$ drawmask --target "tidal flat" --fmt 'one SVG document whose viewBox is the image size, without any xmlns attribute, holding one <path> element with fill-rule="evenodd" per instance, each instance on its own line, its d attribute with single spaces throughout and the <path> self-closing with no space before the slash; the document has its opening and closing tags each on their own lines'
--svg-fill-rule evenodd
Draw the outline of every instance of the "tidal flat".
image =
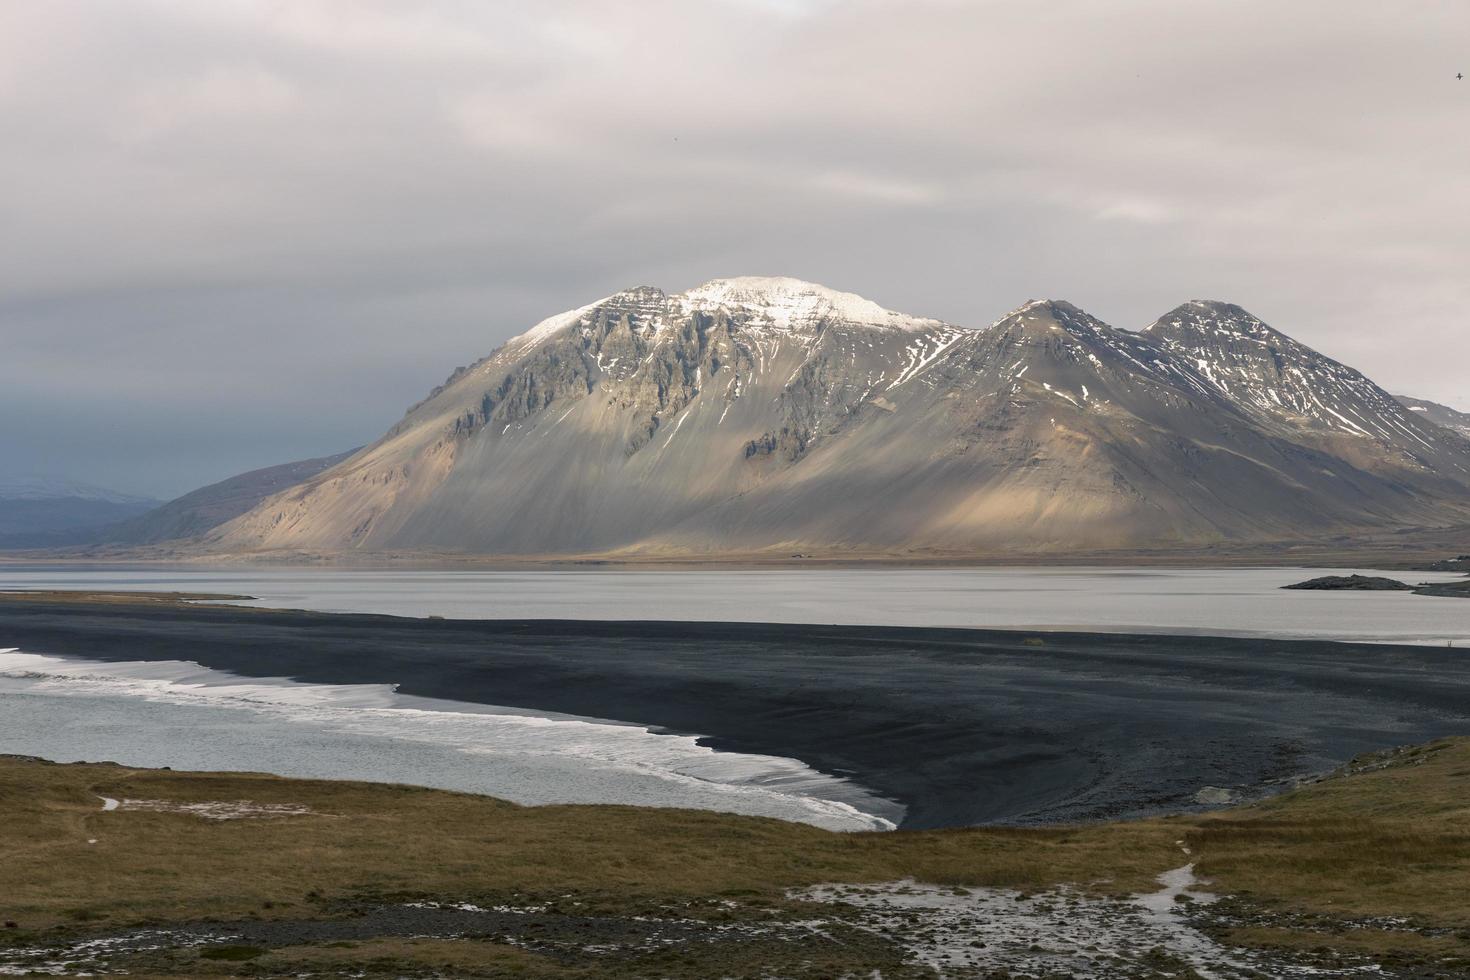
<svg viewBox="0 0 1470 980">
<path fill-rule="evenodd" d="M 917 829 L 994 824 L 1031 825 L 1188 811 L 1271 795 L 1367 751 L 1470 732 L 1470 686 L 1460 649 L 1249 638 L 726 623 L 591 621 L 458 621 L 205 606 L 165 599 L 12 594 L 0 599 L 0 644 L 27 652 L 104 662 L 189 661 L 240 677 L 321 685 L 381 685 L 403 695 L 619 721 L 688 737 L 705 749 L 790 760 L 902 807 L 901 827 Z M 51 757 L 28 729 L 1 750 Z M 110 759 L 127 762 L 125 725 Z M 148 765 L 190 765 L 189 760 L 149 757 Z M 355 778 L 415 780 L 358 771 Z"/>
</svg>

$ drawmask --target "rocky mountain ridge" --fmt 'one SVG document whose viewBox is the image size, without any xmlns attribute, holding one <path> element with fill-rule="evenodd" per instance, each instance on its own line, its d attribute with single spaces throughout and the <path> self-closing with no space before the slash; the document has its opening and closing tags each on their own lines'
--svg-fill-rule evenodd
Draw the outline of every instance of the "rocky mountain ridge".
<svg viewBox="0 0 1470 980">
<path fill-rule="evenodd" d="M 1396 399 L 1411 411 L 1435 424 L 1452 430 L 1470 439 L 1470 413 L 1462 412 L 1444 405 L 1431 401 L 1399 395 Z"/>
<path fill-rule="evenodd" d="M 1032 301 L 981 330 L 895 313 L 854 295 L 791 279 L 749 278 L 714 281 L 680 294 L 640 286 L 545 320 L 478 363 L 458 370 L 376 443 L 210 533 L 207 547 L 227 551 L 412 551 L 510 555 L 718 555 L 739 553 L 928 554 L 1034 553 L 1312 538 L 1370 528 L 1470 523 L 1470 444 L 1405 407 L 1360 374 L 1278 333 L 1235 305 L 1186 303 L 1139 333 L 1114 329 L 1064 301 Z"/>
<path fill-rule="evenodd" d="M 1364 443 L 1381 447 L 1395 447 L 1409 466 L 1431 466 L 1442 460 L 1439 441 L 1429 435 L 1402 403 L 1358 371 L 1334 361 L 1270 327 L 1236 305 L 1193 302 L 1182 305 L 1145 328 L 1143 332 L 1167 350 L 1193 362 L 1213 386 L 1251 413 L 1262 426 L 1284 426 L 1288 432 L 1368 463 L 1371 458 L 1355 451 Z"/>
</svg>

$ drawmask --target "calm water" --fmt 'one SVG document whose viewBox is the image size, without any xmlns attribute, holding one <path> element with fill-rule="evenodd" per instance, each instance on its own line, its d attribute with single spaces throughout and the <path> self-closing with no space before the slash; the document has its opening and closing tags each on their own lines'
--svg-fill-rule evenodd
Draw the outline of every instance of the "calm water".
<svg viewBox="0 0 1470 980">
<path fill-rule="evenodd" d="M 177 661 L 112 665 L 51 657 L 43 650 L 9 651 L 0 618 L 0 752 L 192 769 L 258 770 L 290 775 L 394 781 L 485 793 L 526 803 L 611 802 L 690 807 L 763 815 L 848 830 L 888 827 L 902 812 L 846 779 L 815 771 L 798 760 L 710 751 L 694 737 L 662 734 L 624 718 L 629 724 L 402 698 L 389 687 L 246 680 Z M 223 568 L 201 569 L 0 566 L 0 588 L 218 592 L 255 595 L 254 606 L 458 618 L 685 620 L 1096 630 L 1324 638 L 1470 647 L 1470 602 L 1394 593 L 1282 592 L 1281 586 L 1327 572 L 1301 569 L 1156 570 L 1138 569 L 1035 569 L 671 571 L 456 571 Z M 1455 574 L 1393 573 L 1410 581 L 1453 581 Z"/>
<path fill-rule="evenodd" d="M 1147 569 L 1047 568 L 682 571 L 448 571 L 225 568 L 217 569 L 0 568 L 0 589 L 28 588 L 174 590 L 247 594 L 258 597 L 256 605 L 329 611 L 460 618 L 639 619 L 1136 631 L 1470 645 L 1470 601 L 1395 593 L 1321 593 L 1281 591 L 1281 586 L 1324 574 L 1345 574 L 1366 569 Z M 1412 582 L 1459 580 L 1450 573 L 1390 572 L 1384 574 Z"/>
</svg>

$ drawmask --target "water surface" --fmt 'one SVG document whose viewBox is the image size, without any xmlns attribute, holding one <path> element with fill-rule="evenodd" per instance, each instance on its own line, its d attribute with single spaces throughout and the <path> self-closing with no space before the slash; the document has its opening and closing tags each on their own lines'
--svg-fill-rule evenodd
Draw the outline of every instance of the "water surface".
<svg viewBox="0 0 1470 980">
<path fill-rule="evenodd" d="M 357 570 L 313 568 L 49 568 L 0 566 L 0 588 L 167 590 L 237 593 L 259 597 L 253 605 L 327 611 L 480 619 L 667 620 L 1034 629 L 1285 637 L 1470 646 L 1470 601 L 1388 592 L 1283 592 L 1284 585 L 1325 574 L 1382 574 L 1416 583 L 1462 580 L 1454 573 L 1376 572 L 1370 569 L 1243 568 L 1203 569 L 1088 568 L 661 570 L 496 571 Z"/>
</svg>

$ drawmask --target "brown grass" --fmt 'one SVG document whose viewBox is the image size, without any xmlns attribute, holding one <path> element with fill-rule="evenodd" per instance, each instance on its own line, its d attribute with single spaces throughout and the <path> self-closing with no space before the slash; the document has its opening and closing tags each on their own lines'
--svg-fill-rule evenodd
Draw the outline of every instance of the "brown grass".
<svg viewBox="0 0 1470 980">
<path fill-rule="evenodd" d="M 1175 841 L 1187 841 L 1199 873 L 1266 916 L 1226 934 L 1251 944 L 1445 959 L 1470 953 L 1470 740 L 1449 740 L 1358 764 L 1355 774 L 1330 779 L 1264 803 L 1213 814 L 1065 828 L 839 834 L 772 820 L 689 811 L 603 806 L 522 807 L 488 798 L 408 787 L 237 774 L 181 773 L 0 758 L 0 919 L 18 922 L 12 937 L 59 925 L 75 929 L 214 917 L 312 918 L 327 914 L 335 903 L 407 896 L 462 900 L 501 896 L 577 896 L 584 909 L 624 915 L 654 912 L 669 901 L 732 897 L 743 910 L 779 907 L 786 888 L 829 882 L 925 881 L 1038 889 L 1062 883 L 1115 893 L 1150 890 L 1155 875 L 1186 860 Z M 219 823 L 180 813 L 101 810 L 99 797 L 304 804 L 312 815 Z M 373 948 L 389 959 L 454 965 L 461 954 L 497 974 L 518 975 L 525 952 L 483 943 L 470 947 L 385 940 Z M 272 968 L 362 959 L 368 954 L 325 948 L 271 951 L 255 963 Z M 1380 929 L 1363 918 L 1408 917 L 1412 928 Z M 530 976 L 576 975 L 547 961 Z"/>
<path fill-rule="evenodd" d="M 1199 872 L 1218 880 L 1224 890 L 1302 909 L 1339 916 L 1408 916 L 1447 926 L 1470 927 L 1470 835 L 1470 739 L 1446 740 L 1359 764 L 1358 774 L 1329 780 L 1261 804 L 1192 820 L 1186 837 L 1198 855 Z"/>
<path fill-rule="evenodd" d="M 735 894 L 777 897 L 785 888 L 831 881 L 884 881 L 909 876 L 936 882 L 1036 886 L 1079 880 L 1117 891 L 1142 889 L 1179 858 L 1172 830 L 1156 822 L 1051 830 L 982 829 L 924 833 L 840 834 L 773 820 L 690 811 L 606 806 L 523 807 L 483 797 L 379 784 L 298 780 L 251 774 L 178 773 L 0 759 L 0 796 L 7 860 L 0 864 L 0 915 L 36 927 L 75 920 L 79 912 L 96 922 L 254 914 L 271 901 L 273 914 L 300 914 L 310 891 L 326 899 L 376 893 L 452 894 L 585 892 L 615 895 L 626 901 L 676 896 Z M 173 812 L 101 811 L 99 796 L 191 802 L 216 800 L 306 804 L 314 815 L 218 822 Z"/>
</svg>

